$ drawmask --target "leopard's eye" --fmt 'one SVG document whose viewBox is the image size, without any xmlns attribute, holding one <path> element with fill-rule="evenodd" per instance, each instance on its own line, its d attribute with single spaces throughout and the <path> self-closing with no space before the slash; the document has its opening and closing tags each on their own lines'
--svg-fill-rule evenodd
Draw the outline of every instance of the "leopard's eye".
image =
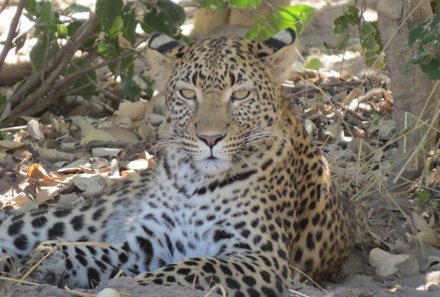
<svg viewBox="0 0 440 297">
<path fill-rule="evenodd" d="M 246 90 L 241 90 L 243 91 L 236 91 L 232 93 L 232 99 L 237 100 L 243 100 L 249 97 L 249 96 L 251 92 Z"/>
<path fill-rule="evenodd" d="M 183 98 L 190 100 L 192 100 L 196 98 L 196 92 L 192 90 L 188 89 L 181 89 L 180 88 L 179 93 Z"/>
</svg>

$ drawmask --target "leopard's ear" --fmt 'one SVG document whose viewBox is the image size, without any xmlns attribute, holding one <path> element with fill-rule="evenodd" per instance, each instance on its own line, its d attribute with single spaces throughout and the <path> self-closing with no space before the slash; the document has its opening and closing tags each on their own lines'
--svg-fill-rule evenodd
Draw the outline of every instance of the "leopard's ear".
<svg viewBox="0 0 440 297">
<path fill-rule="evenodd" d="M 295 30 L 288 28 L 278 33 L 272 37 L 264 41 L 259 43 L 257 54 L 257 57 L 262 59 L 267 71 L 271 74 L 272 77 L 281 81 L 287 78 L 288 73 L 296 55 L 297 40 Z"/>
<path fill-rule="evenodd" d="M 181 42 L 162 34 L 152 34 L 149 38 L 147 44 L 147 51 L 146 53 L 148 69 L 146 74 L 155 80 L 156 89 L 160 91 L 164 89 L 169 79 L 177 60 L 182 57 L 186 46 Z"/>
</svg>

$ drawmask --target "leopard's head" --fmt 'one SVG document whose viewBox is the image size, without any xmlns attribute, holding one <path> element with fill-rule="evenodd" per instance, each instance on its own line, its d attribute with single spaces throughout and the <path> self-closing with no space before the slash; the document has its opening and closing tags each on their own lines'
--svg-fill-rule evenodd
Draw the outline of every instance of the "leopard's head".
<svg viewBox="0 0 440 297">
<path fill-rule="evenodd" d="M 199 170 L 207 174 L 216 174 L 228 170 L 237 163 L 252 156 L 252 147 L 273 135 L 273 128 L 281 114 L 281 81 L 285 78 L 295 55 L 295 32 L 288 28 L 262 43 L 239 38 L 227 37 L 201 40 L 189 45 L 184 44 L 165 35 L 151 35 L 148 44 L 147 58 L 151 69 L 150 74 L 159 83 L 158 88 L 166 90 L 167 119 L 160 131 L 162 141 L 178 148 L 178 152 L 185 155 Z"/>
</svg>

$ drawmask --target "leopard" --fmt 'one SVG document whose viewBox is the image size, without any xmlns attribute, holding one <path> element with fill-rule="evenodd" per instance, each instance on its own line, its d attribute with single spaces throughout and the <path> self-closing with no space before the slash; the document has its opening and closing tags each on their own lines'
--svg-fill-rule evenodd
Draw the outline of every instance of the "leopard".
<svg viewBox="0 0 440 297">
<path fill-rule="evenodd" d="M 229 296 L 280 296 L 287 290 L 296 275 L 304 275 L 317 281 L 332 279 L 339 274 L 353 244 L 349 212 L 343 199 L 334 194 L 329 166 L 321 150 L 312 140 L 282 90 L 282 85 L 296 56 L 297 36 L 294 30 L 286 29 L 263 41 L 257 41 L 236 37 L 207 38 L 187 44 L 163 34 L 152 34 L 147 42 L 145 54 L 148 65 L 148 73 L 156 82 L 156 88 L 165 91 L 166 116 L 157 130 L 155 165 L 114 185 L 110 190 L 70 207 L 43 204 L 31 209 L 3 212 L 0 217 L 0 253 L 8 259 L 1 268 L 4 274 L 32 270 L 27 279 L 69 288 L 92 288 L 120 274 L 135 277 L 139 285 L 180 285 L 207 291 L 217 286 L 223 287 Z"/>
</svg>

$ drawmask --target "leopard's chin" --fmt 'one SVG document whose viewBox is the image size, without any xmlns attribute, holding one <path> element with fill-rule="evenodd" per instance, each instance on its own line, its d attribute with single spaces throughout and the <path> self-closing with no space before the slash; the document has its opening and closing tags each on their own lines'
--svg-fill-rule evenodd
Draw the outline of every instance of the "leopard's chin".
<svg viewBox="0 0 440 297">
<path fill-rule="evenodd" d="M 196 161 L 196 165 L 197 167 L 202 173 L 210 175 L 217 175 L 225 172 L 231 169 L 232 165 L 233 164 L 229 161 L 216 158 L 207 158 L 205 159 Z"/>
</svg>

